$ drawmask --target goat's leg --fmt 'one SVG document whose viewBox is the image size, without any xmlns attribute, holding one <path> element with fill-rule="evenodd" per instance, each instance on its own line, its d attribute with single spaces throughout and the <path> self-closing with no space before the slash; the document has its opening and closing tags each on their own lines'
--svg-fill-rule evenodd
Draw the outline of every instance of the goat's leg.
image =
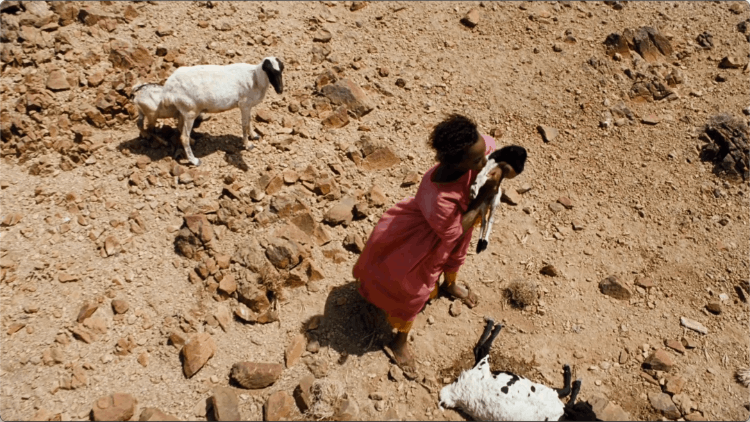
<svg viewBox="0 0 750 422">
<path fill-rule="evenodd" d="M 503 326 L 502 324 L 496 324 L 492 330 L 491 334 L 485 338 L 485 334 L 487 333 L 487 329 L 491 326 L 488 322 L 488 327 L 486 327 L 482 337 L 486 339 L 484 342 L 476 347 L 474 351 L 476 361 L 475 365 L 485 357 L 489 354 L 492 344 L 497 336 L 500 332 Z"/>
<path fill-rule="evenodd" d="M 199 166 L 201 162 L 193 154 L 190 144 L 190 135 L 195 118 L 194 116 L 190 115 L 186 116 L 182 116 L 181 138 L 181 142 L 187 158 L 189 162 L 195 166 Z"/>
<path fill-rule="evenodd" d="M 153 115 L 146 115 L 146 130 L 149 137 L 151 137 L 161 144 L 161 145 L 168 146 L 168 142 L 159 135 L 155 132 L 155 128 L 157 123 L 157 118 Z"/>
<path fill-rule="evenodd" d="M 473 351 L 475 359 L 475 366 L 484 356 L 482 347 L 491 333 L 492 329 L 494 325 L 494 321 L 492 319 L 488 319 L 487 324 L 484 329 L 483 333 L 482 333 L 478 342 Z"/>
<path fill-rule="evenodd" d="M 582 381 L 580 378 L 573 382 L 572 387 L 570 398 L 568 402 L 565 407 L 570 408 L 574 406 L 581 387 Z"/>
<path fill-rule="evenodd" d="M 558 398 L 563 398 L 570 394 L 571 390 L 571 370 L 569 365 L 565 364 L 563 367 L 564 373 L 564 387 L 561 389 L 554 389 L 558 394 Z"/>
<path fill-rule="evenodd" d="M 260 138 L 258 136 L 252 128 L 251 110 L 252 106 L 242 106 L 241 109 L 241 114 L 243 133 L 243 147 L 247 150 L 251 150 L 254 146 L 249 140 L 249 138 L 256 140 Z"/>
</svg>

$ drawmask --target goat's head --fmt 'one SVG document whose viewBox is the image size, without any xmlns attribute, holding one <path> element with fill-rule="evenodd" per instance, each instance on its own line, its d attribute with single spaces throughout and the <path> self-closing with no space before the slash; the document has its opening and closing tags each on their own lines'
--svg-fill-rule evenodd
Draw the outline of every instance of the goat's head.
<svg viewBox="0 0 750 422">
<path fill-rule="evenodd" d="M 283 90 L 282 72 L 284 68 L 284 64 L 278 59 L 274 57 L 268 57 L 263 60 L 262 66 L 262 70 L 266 73 L 270 83 L 274 88 L 277 94 L 282 94 Z"/>
</svg>

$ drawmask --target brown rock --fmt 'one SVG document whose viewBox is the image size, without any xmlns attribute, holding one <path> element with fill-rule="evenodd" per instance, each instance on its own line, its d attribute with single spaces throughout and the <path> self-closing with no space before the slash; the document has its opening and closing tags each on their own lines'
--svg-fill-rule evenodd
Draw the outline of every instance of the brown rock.
<svg viewBox="0 0 750 422">
<path fill-rule="evenodd" d="M 283 177 L 285 183 L 289 184 L 293 184 L 297 182 L 299 179 L 299 174 L 293 170 L 289 169 L 285 169 L 282 173 Z"/>
<path fill-rule="evenodd" d="M 98 309 L 98 305 L 92 302 L 86 302 L 79 311 L 77 318 L 77 322 L 81 323 L 92 315 Z"/>
<path fill-rule="evenodd" d="M 642 118 L 641 122 L 645 124 L 652 125 L 657 125 L 661 120 L 658 116 L 652 113 L 651 113 Z"/>
<path fill-rule="evenodd" d="M 144 422 L 156 422 L 179 421 L 179 419 L 175 415 L 167 414 L 156 408 L 148 407 L 143 410 L 139 418 L 139 421 Z"/>
<path fill-rule="evenodd" d="M 716 301 L 712 301 L 706 305 L 706 309 L 710 312 L 714 314 L 718 315 L 722 313 L 722 306 L 720 302 Z"/>
<path fill-rule="evenodd" d="M 353 252 L 359 254 L 363 251 L 365 246 L 365 242 L 359 234 L 348 234 L 344 240 L 343 244 L 344 248 Z"/>
<path fill-rule="evenodd" d="M 309 259 L 309 265 L 306 265 L 307 270 L 308 282 L 313 282 L 323 280 L 325 277 L 321 268 L 313 261 Z"/>
<path fill-rule="evenodd" d="M 631 296 L 630 290 L 623 284 L 619 280 L 616 276 L 612 275 L 602 280 L 599 284 L 600 291 L 604 294 L 615 298 L 621 300 L 629 300 Z"/>
<path fill-rule="evenodd" d="M 603 421 L 629 421 L 634 419 L 620 407 L 612 403 L 607 398 L 596 395 L 588 400 L 597 419 Z"/>
<path fill-rule="evenodd" d="M 350 11 L 354 12 L 363 9 L 367 4 L 367 2 L 365 1 L 353 1 L 350 7 Z"/>
<path fill-rule="evenodd" d="M 420 177 L 419 173 L 412 171 L 407 174 L 402 181 L 401 186 L 402 187 L 406 187 L 411 186 L 416 184 L 420 182 Z"/>
<path fill-rule="evenodd" d="M 357 420 L 359 409 L 358 407 L 352 398 L 341 400 L 338 406 L 336 412 L 333 417 L 333 420 L 338 421 L 350 421 Z"/>
<path fill-rule="evenodd" d="M 248 306 L 253 312 L 260 313 L 266 311 L 270 306 L 270 302 L 265 292 L 255 285 L 249 283 L 245 283 L 238 289 L 238 300 Z"/>
<path fill-rule="evenodd" d="M 318 245 L 321 246 L 326 244 L 331 241 L 331 237 L 327 229 L 321 225 L 316 225 L 315 230 L 314 228 L 313 236 L 317 242 Z"/>
<path fill-rule="evenodd" d="M 335 105 L 340 106 L 344 106 L 358 118 L 361 118 L 373 110 L 373 106 L 368 99 L 364 91 L 354 82 L 346 78 L 344 78 L 333 83 L 322 87 L 321 92 L 324 95 Z"/>
<path fill-rule="evenodd" d="M 476 26 L 480 21 L 481 15 L 478 8 L 472 8 L 461 20 L 460 22 L 467 27 L 472 28 Z"/>
<path fill-rule="evenodd" d="M 19 223 L 23 217 L 23 214 L 19 213 L 11 213 L 5 216 L 5 217 L 0 224 L 4 227 L 8 227 L 13 226 Z"/>
<path fill-rule="evenodd" d="M 349 119 L 346 106 L 343 105 L 338 107 L 334 112 L 330 112 L 323 116 L 322 123 L 323 127 L 332 129 L 341 128 L 345 126 L 349 123 Z"/>
<path fill-rule="evenodd" d="M 342 249 L 336 246 L 332 246 L 322 250 L 323 255 L 337 264 L 345 262 L 347 258 L 346 252 Z"/>
<path fill-rule="evenodd" d="M 573 204 L 571 200 L 568 197 L 562 196 L 557 199 L 557 202 L 564 206 L 567 209 L 571 209 L 573 208 Z"/>
<path fill-rule="evenodd" d="M 559 131 L 553 127 L 544 125 L 538 125 L 537 129 L 543 138 L 544 142 L 551 142 L 559 135 Z"/>
<path fill-rule="evenodd" d="M 232 295 L 237 289 L 237 284 L 235 278 L 233 274 L 226 274 L 219 283 L 218 289 L 227 295 Z"/>
<path fill-rule="evenodd" d="M 277 391 L 269 396 L 264 406 L 264 417 L 266 421 L 277 421 L 288 418 L 292 413 L 295 402 L 287 392 L 283 391 Z"/>
<path fill-rule="evenodd" d="M 665 390 L 664 391 L 669 394 L 672 395 L 680 394 L 685 385 L 686 381 L 685 379 L 679 376 L 672 376 L 668 375 L 666 378 Z"/>
<path fill-rule="evenodd" d="M 183 360 L 183 370 L 186 377 L 189 378 L 199 371 L 205 364 L 215 353 L 217 348 L 213 338 L 206 332 L 196 334 L 186 343 L 182 350 Z"/>
<path fill-rule="evenodd" d="M 324 217 L 324 221 L 330 224 L 335 225 L 341 224 L 348 225 L 353 220 L 353 208 L 356 203 L 356 199 L 349 197 L 345 197 L 332 207 L 329 210 Z"/>
<path fill-rule="evenodd" d="M 213 392 L 213 396 L 210 398 L 210 402 L 213 412 L 214 417 L 216 421 L 238 421 L 242 420 L 239 410 L 239 401 L 233 389 L 228 387 L 216 387 Z"/>
<path fill-rule="evenodd" d="M 652 279 L 645 277 L 639 277 L 634 281 L 635 285 L 643 288 L 646 289 L 650 288 L 655 286 Z"/>
<path fill-rule="evenodd" d="M 310 212 L 305 212 L 298 215 L 291 220 L 292 223 L 308 236 L 312 236 L 316 227 L 316 223 Z"/>
<path fill-rule="evenodd" d="M 740 60 L 735 57 L 729 56 L 725 56 L 721 61 L 719 64 L 719 67 L 725 69 L 736 69 L 740 68 L 744 65 L 743 64 Z"/>
<path fill-rule="evenodd" d="M 104 245 L 104 249 L 107 256 L 111 256 L 119 252 L 121 248 L 121 245 L 118 239 L 112 235 L 109 235 L 105 240 Z"/>
<path fill-rule="evenodd" d="M 681 340 L 682 345 L 687 349 L 693 349 L 699 346 L 699 343 L 695 340 L 690 338 L 684 337 Z"/>
<path fill-rule="evenodd" d="M 312 356 L 308 356 L 305 361 L 308 368 L 313 375 L 316 379 L 323 378 L 327 376 L 329 371 L 329 365 L 328 361 L 322 358 L 312 358 Z"/>
<path fill-rule="evenodd" d="M 314 42 L 318 42 L 325 43 L 329 42 L 332 38 L 332 36 L 331 32 L 325 29 L 320 29 L 314 34 L 313 39 Z"/>
<path fill-rule="evenodd" d="M 274 122 L 274 118 L 273 113 L 272 114 L 269 110 L 263 109 L 258 109 L 256 112 L 256 120 L 260 122 L 268 123 L 272 123 Z"/>
<path fill-rule="evenodd" d="M 401 162 L 400 158 L 388 147 L 384 147 L 376 150 L 367 156 L 362 162 L 362 169 L 370 171 L 386 169 L 396 165 Z"/>
<path fill-rule="evenodd" d="M 657 349 L 642 363 L 646 368 L 656 370 L 668 372 L 674 365 L 672 358 L 665 350 L 661 349 Z"/>
<path fill-rule="evenodd" d="M 313 402 L 312 391 L 313 384 L 316 379 L 311 375 L 307 375 L 301 379 L 298 385 L 293 392 L 293 396 L 298 407 L 300 412 L 304 413 L 308 411 L 312 406 Z"/>
<path fill-rule="evenodd" d="M 368 197 L 371 205 L 377 207 L 381 207 L 385 204 L 386 198 L 384 193 L 379 186 L 373 185 L 368 193 Z"/>
<path fill-rule="evenodd" d="M 243 362 L 239 362 L 232 366 L 230 377 L 242 387 L 248 389 L 262 389 L 274 384 L 282 374 L 283 366 L 279 364 Z"/>
<path fill-rule="evenodd" d="M 231 312 L 229 308 L 226 304 L 220 304 L 214 316 L 221 327 L 223 331 L 227 332 L 232 321 L 232 316 Z"/>
<path fill-rule="evenodd" d="M 147 367 L 149 363 L 149 354 L 145 352 L 142 352 L 138 357 L 137 359 L 138 363 L 142 365 L 143 367 Z"/>
<path fill-rule="evenodd" d="M 92 333 L 88 330 L 81 326 L 77 326 L 69 329 L 76 339 L 77 338 L 86 343 L 89 344 L 93 343 L 94 339 Z"/>
<path fill-rule="evenodd" d="M 135 398 L 130 394 L 116 393 L 109 396 L 99 398 L 95 403 L 92 410 L 92 416 L 94 421 L 124 421 L 128 420 L 133 416 L 137 402 Z"/>
<path fill-rule="evenodd" d="M 269 260 L 276 268 L 283 269 L 294 267 L 300 262 L 301 256 L 299 249 L 295 243 L 284 239 L 274 237 L 269 240 L 266 250 L 266 256 Z"/>
<path fill-rule="evenodd" d="M 502 201 L 511 205 L 518 205 L 522 199 L 515 189 L 510 188 L 502 190 L 501 201 Z"/>
<path fill-rule="evenodd" d="M 122 314 L 128 311 L 129 307 L 129 305 L 126 301 L 122 300 L 113 300 L 111 303 L 112 308 L 115 314 Z"/>
<path fill-rule="evenodd" d="M 449 311 L 450 315 L 454 317 L 456 317 L 460 315 L 462 311 L 461 301 L 453 301 L 450 306 Z"/>
<path fill-rule="evenodd" d="M 665 416 L 670 419 L 677 419 L 680 417 L 680 413 L 668 394 L 652 392 L 648 394 L 649 400 L 653 408 L 661 413 Z"/>
<path fill-rule="evenodd" d="M 52 71 L 51 71 L 48 77 L 46 85 L 49 90 L 56 91 L 69 90 L 71 87 L 67 79 L 67 75 L 64 70 L 57 69 Z"/>
<path fill-rule="evenodd" d="M 178 348 L 181 348 L 186 342 L 186 340 L 183 334 L 175 332 L 172 332 L 168 338 L 168 342 Z"/>
<path fill-rule="evenodd" d="M 557 268 L 553 265 L 549 264 L 550 265 L 545 265 L 540 271 L 540 273 L 546 275 L 550 276 L 555 277 L 559 275 L 559 272 Z"/>
<path fill-rule="evenodd" d="M 205 214 L 196 214 L 194 215 L 189 215 L 184 217 L 185 226 L 204 243 L 210 242 L 214 236 L 213 229 Z"/>
<path fill-rule="evenodd" d="M 684 416 L 684 419 L 688 421 L 694 422 L 695 421 L 705 421 L 709 420 L 705 418 L 701 413 L 696 411 L 688 414 Z"/>
<path fill-rule="evenodd" d="M 306 340 L 304 334 L 299 334 L 294 337 L 290 344 L 287 347 L 285 351 L 285 357 L 286 367 L 289 368 L 295 365 L 299 360 L 301 356 L 305 349 Z"/>
<path fill-rule="evenodd" d="M 676 340 L 668 339 L 669 340 L 665 340 L 665 345 L 670 348 L 684 355 L 686 351 L 683 345 L 680 341 Z"/>
</svg>

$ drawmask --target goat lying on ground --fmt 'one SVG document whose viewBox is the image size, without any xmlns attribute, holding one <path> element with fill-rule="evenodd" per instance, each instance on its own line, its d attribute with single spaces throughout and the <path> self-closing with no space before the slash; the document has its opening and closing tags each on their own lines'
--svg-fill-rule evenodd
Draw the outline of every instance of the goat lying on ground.
<svg viewBox="0 0 750 422">
<path fill-rule="evenodd" d="M 559 420 L 573 407 L 581 385 L 580 378 L 574 382 L 571 391 L 571 373 L 569 365 L 564 365 L 564 389 L 554 389 L 508 372 L 490 372 L 489 353 L 492 343 L 502 328 L 501 324 L 494 325 L 493 319 L 486 318 L 487 324 L 474 351 L 476 365 L 470 370 L 464 371 L 454 383 L 443 388 L 440 393 L 440 407 L 459 408 L 476 420 L 513 421 L 548 421 Z M 570 394 L 570 398 L 567 404 L 563 404 L 560 399 Z"/>
<path fill-rule="evenodd" d="M 179 114 L 178 126 L 181 132 L 181 142 L 190 163 L 199 166 L 201 161 L 195 157 L 190 147 L 190 134 L 195 120 L 202 112 L 215 113 L 240 107 L 243 132 L 243 146 L 247 149 L 254 148 L 247 138 L 259 139 L 251 126 L 251 109 L 262 101 L 270 84 L 279 95 L 283 92 L 282 74 L 284 67 L 283 63 L 274 57 L 266 57 L 260 65 L 237 63 L 224 66 L 214 65 L 206 65 L 178 68 L 167 80 L 164 86 L 160 107 L 170 111 L 173 106 Z"/>
<path fill-rule="evenodd" d="M 130 99 L 138 111 L 139 115 L 137 121 L 137 126 L 140 132 L 140 136 L 145 139 L 152 137 L 163 145 L 168 145 L 168 142 L 155 133 L 154 129 L 158 119 L 170 118 L 179 119 L 180 115 L 175 106 L 162 106 L 161 102 L 163 91 L 163 86 L 155 83 L 144 83 L 135 85 L 132 89 Z M 199 115 L 194 122 L 194 128 L 198 128 L 204 120 L 203 115 Z"/>
<path fill-rule="evenodd" d="M 506 178 L 510 179 L 523 171 L 527 155 L 526 151 L 523 147 L 513 145 L 502 148 L 490 154 L 487 163 L 477 176 L 470 189 L 471 193 L 471 199 L 475 198 L 481 188 L 487 180 L 488 174 L 492 169 L 499 167 L 503 169 L 503 174 L 501 181 Z M 492 226 L 494 222 L 495 210 L 500 202 L 502 192 L 498 187 L 498 192 L 487 201 L 480 206 L 481 223 L 480 234 L 477 246 L 476 252 L 479 253 L 486 249 L 488 245 Z"/>
</svg>

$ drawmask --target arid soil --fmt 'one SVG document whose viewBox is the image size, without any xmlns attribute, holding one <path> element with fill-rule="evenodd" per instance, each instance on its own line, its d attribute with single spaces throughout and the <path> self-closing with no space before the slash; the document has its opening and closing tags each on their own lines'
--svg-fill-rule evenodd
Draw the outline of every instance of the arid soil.
<svg viewBox="0 0 750 422">
<path fill-rule="evenodd" d="M 511 369 L 538 382 L 560 388 L 565 362 L 584 383 L 579 397 L 603 419 L 747 420 L 749 393 L 734 374 L 750 365 L 748 346 L 748 213 L 747 154 L 750 81 L 747 64 L 750 9 L 746 2 L 2 2 L 2 7 L 0 277 L 0 415 L 3 420 L 80 420 L 116 418 L 249 419 L 464 420 L 463 414 L 438 408 L 438 390 L 471 364 L 471 351 L 489 316 L 505 324 L 491 355 L 495 369 Z M 499 209 L 488 250 L 475 255 L 476 235 L 459 278 L 481 296 L 474 310 L 442 296 L 429 303 L 415 322 L 411 344 L 418 357 L 418 379 L 406 379 L 381 350 L 391 337 L 381 315 L 357 296 L 351 269 L 372 227 L 386 208 L 415 193 L 422 175 L 435 163 L 426 141 L 431 128 L 450 112 L 466 113 L 501 145 L 519 144 L 530 153 L 525 172 L 502 185 L 508 197 Z M 163 83 L 179 65 L 259 63 L 269 55 L 285 62 L 283 94 L 270 90 L 253 112 L 253 126 L 261 137 L 252 150 L 243 150 L 239 109 L 216 114 L 192 133 L 200 167 L 188 165 L 169 118 L 159 130 L 173 145 L 140 138 L 129 94 L 135 83 Z M 733 117 L 729 168 L 701 159 L 710 118 L 723 113 Z M 244 362 L 272 364 L 256 384 L 232 374 L 260 369 Z M 327 87 L 336 84 L 352 92 L 354 101 L 341 105 Z"/>
</svg>

